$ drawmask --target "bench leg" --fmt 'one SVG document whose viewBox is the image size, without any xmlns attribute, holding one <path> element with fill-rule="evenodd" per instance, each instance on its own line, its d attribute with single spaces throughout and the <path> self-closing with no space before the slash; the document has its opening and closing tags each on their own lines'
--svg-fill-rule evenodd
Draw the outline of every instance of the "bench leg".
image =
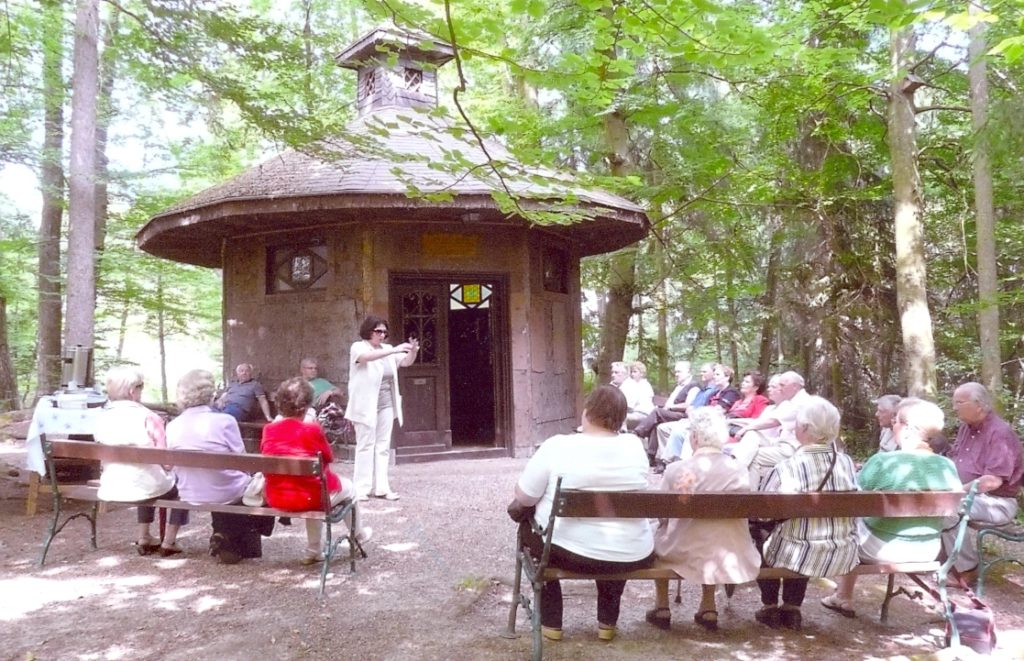
<svg viewBox="0 0 1024 661">
<path fill-rule="evenodd" d="M 895 574 L 888 574 L 887 590 L 881 606 L 880 617 L 880 622 L 883 624 L 887 624 L 889 604 L 893 597 L 896 593 L 894 589 L 895 581 Z"/>
<path fill-rule="evenodd" d="M 327 516 L 324 521 L 325 529 L 325 539 L 322 553 L 323 557 L 318 596 L 321 600 L 324 597 L 325 591 L 326 580 L 329 570 L 330 561 L 334 551 L 334 546 L 332 543 L 332 526 L 331 517 Z"/>
<path fill-rule="evenodd" d="M 543 581 L 537 580 L 532 583 L 534 595 L 534 600 L 532 614 L 533 661 L 542 661 L 543 653 L 543 642 L 541 618 L 542 596 Z"/>
<path fill-rule="evenodd" d="M 98 515 L 102 509 L 105 511 L 104 503 L 95 500 L 92 507 L 92 514 L 89 518 L 91 529 L 91 545 L 93 550 L 98 550 L 97 541 L 97 525 Z"/>
<path fill-rule="evenodd" d="M 998 560 L 996 560 L 991 563 L 986 563 L 985 559 L 983 543 L 984 537 L 988 531 L 983 529 L 977 532 L 977 544 L 978 570 L 977 584 L 975 592 L 979 599 L 983 596 L 984 576 L 987 569 Z"/>
<path fill-rule="evenodd" d="M 515 628 L 518 608 L 521 602 L 522 598 L 521 590 L 522 586 L 522 577 L 523 569 L 522 564 L 521 551 L 517 551 L 516 556 L 515 572 L 513 586 L 511 601 L 506 630 L 503 635 L 507 638 L 516 638 Z"/>
<path fill-rule="evenodd" d="M 90 511 L 76 513 L 68 517 L 61 523 L 60 518 L 62 510 L 60 492 L 54 489 L 54 512 L 48 530 L 43 549 L 39 562 L 40 567 L 44 566 L 46 557 L 53 540 L 71 520 L 81 517 L 85 518 L 90 522 L 91 536 L 91 545 L 94 550 L 98 548 L 97 543 L 96 524 L 98 503 L 94 502 Z"/>
<path fill-rule="evenodd" d="M 31 517 L 37 512 L 38 495 L 40 487 L 40 477 L 38 473 L 33 470 L 29 472 L 29 476 L 28 489 L 26 501 L 26 516 Z"/>
<path fill-rule="evenodd" d="M 995 528 L 983 528 L 977 532 L 977 549 L 979 561 L 977 583 L 975 593 L 980 599 L 983 595 L 985 573 L 994 565 L 1004 562 L 1010 562 L 1024 567 L 1024 562 L 1013 556 L 996 557 L 989 561 L 985 561 L 983 542 L 985 536 L 990 535 L 1012 542 L 1024 542 L 1024 534 L 1016 534 L 1012 531 L 1002 530 Z"/>
</svg>

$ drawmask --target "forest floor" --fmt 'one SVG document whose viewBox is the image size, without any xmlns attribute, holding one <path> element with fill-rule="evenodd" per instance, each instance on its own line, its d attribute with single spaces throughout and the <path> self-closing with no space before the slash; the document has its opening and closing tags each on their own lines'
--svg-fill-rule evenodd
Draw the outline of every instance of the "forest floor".
<svg viewBox="0 0 1024 661">
<path fill-rule="evenodd" d="M 363 511 L 375 534 L 367 546 L 369 556 L 353 575 L 339 562 L 328 580 L 326 600 L 317 601 L 318 567 L 301 567 L 298 560 L 305 539 L 302 524 L 280 527 L 264 543 L 264 558 L 232 566 L 218 565 L 206 554 L 210 517 L 196 513 L 179 538 L 187 553 L 175 558 L 140 557 L 132 550 L 134 511 L 122 508 L 101 516 L 97 551 L 89 547 L 87 522 L 77 519 L 55 540 L 43 569 L 37 563 L 50 513 L 46 496 L 42 511 L 29 519 L 24 513 L 25 478 L 19 441 L 0 441 L 0 657 L 21 661 L 37 659 L 291 659 L 356 657 L 364 660 L 527 659 L 530 654 L 529 621 L 520 613 L 517 639 L 501 637 L 508 616 L 513 570 L 514 527 L 504 512 L 525 459 L 500 459 L 404 465 L 393 468 L 393 485 L 403 496 L 397 503 L 374 499 Z M 691 622 L 700 590 L 685 583 L 682 605 L 674 605 L 672 631 L 659 631 L 644 622 L 644 613 L 653 603 L 653 583 L 630 582 L 624 595 L 618 638 L 610 644 L 596 640 L 594 585 L 575 582 L 565 587 L 565 640 L 544 645 L 546 659 L 816 659 L 951 658 L 949 654 L 937 655 L 944 624 L 919 601 L 895 598 L 888 626 L 876 620 L 885 578 L 869 577 L 858 582 L 859 616 L 851 621 L 822 608 L 817 600 L 831 591 L 829 581 L 813 580 L 803 611 L 804 631 L 772 631 L 756 623 L 752 615 L 759 604 L 755 584 L 741 586 L 727 607 L 720 596 L 720 632 L 707 633 Z M 986 587 L 986 599 L 996 609 L 1000 659 L 1024 659 L 1024 571 L 1015 568 L 996 575 Z M 351 475 L 351 465 L 339 464 L 338 472 Z"/>
</svg>

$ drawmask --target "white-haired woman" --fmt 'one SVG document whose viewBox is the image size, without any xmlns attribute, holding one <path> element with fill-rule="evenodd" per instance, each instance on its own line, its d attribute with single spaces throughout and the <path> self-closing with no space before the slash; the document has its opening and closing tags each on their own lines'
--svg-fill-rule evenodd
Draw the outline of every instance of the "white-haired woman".
<svg viewBox="0 0 1024 661">
<path fill-rule="evenodd" d="M 897 405 L 892 422 L 893 437 L 898 445 L 898 451 L 876 453 L 864 465 L 857 479 L 862 490 L 873 491 L 951 491 L 963 488 L 952 460 L 933 453 L 934 439 L 942 434 L 945 415 L 936 404 L 915 398 L 905 398 Z M 910 562 L 936 558 L 941 548 L 942 517 L 917 517 L 883 518 L 874 517 L 857 519 L 857 530 L 860 563 L 893 563 Z M 853 594 L 857 576 L 847 575 L 839 579 L 836 593 L 821 600 L 822 605 L 847 617 L 854 617 Z"/>
<path fill-rule="evenodd" d="M 165 426 L 159 415 L 140 404 L 144 383 L 142 372 L 133 367 L 122 366 L 112 369 L 106 377 L 107 403 L 97 418 L 94 433 L 95 442 L 111 445 L 165 448 L 166 444 Z M 133 502 L 161 498 L 176 498 L 175 476 L 158 465 L 104 462 L 98 492 L 99 500 L 118 502 Z M 154 507 L 139 506 L 137 514 L 138 528 L 137 552 L 142 556 L 158 552 L 162 555 L 173 554 L 178 530 L 187 520 L 188 512 L 184 510 L 173 510 L 162 542 L 151 534 L 151 525 L 154 520 Z"/>
<path fill-rule="evenodd" d="M 761 491 L 770 492 L 795 493 L 819 491 L 857 491 L 854 465 L 849 456 L 839 451 L 836 442 L 840 424 L 840 413 L 829 401 L 817 396 L 808 396 L 796 411 L 794 432 L 799 445 L 794 455 L 776 464 L 761 485 Z M 852 517 L 820 517 L 800 519 L 789 519 L 779 524 L 763 544 L 763 566 L 785 568 L 807 577 L 821 577 L 847 574 L 857 564 L 858 552 L 854 521 Z M 758 580 L 763 607 L 754 615 L 757 621 L 773 628 L 781 626 L 796 630 L 802 627 L 801 607 L 806 593 L 808 578 Z M 780 581 L 783 601 L 779 607 Z"/>
<path fill-rule="evenodd" d="M 167 444 L 169 448 L 212 452 L 245 453 L 237 420 L 229 414 L 216 411 L 211 407 L 215 390 L 214 376 L 206 370 L 190 370 L 177 383 L 177 403 L 182 412 L 167 425 Z M 210 551 L 222 564 L 234 564 L 242 558 L 261 557 L 261 535 L 269 535 L 273 528 L 274 518 L 213 512 L 212 517 L 213 534 L 210 540 Z M 239 504 L 251 477 L 240 470 L 199 468 L 179 466 L 174 468 L 180 499 L 192 503 Z M 174 553 L 181 553 L 180 547 L 175 547 Z"/>
<path fill-rule="evenodd" d="M 673 569 L 684 580 L 702 584 L 702 596 L 694 621 L 705 629 L 717 630 L 718 615 L 715 600 L 716 584 L 737 584 L 755 580 L 759 572 L 760 556 L 751 539 L 746 520 L 740 519 L 661 519 L 655 535 L 655 551 L 658 557 L 658 565 Z M 660 486 L 661 490 L 685 493 L 701 491 L 750 491 L 749 470 L 735 459 L 721 451 L 728 437 L 726 418 L 719 407 L 701 407 L 690 411 L 689 442 L 692 448 L 692 456 L 667 466 Z M 646 613 L 646 620 L 658 628 L 669 629 L 671 621 L 668 597 L 668 580 L 658 579 L 656 583 L 656 607 Z"/>
</svg>

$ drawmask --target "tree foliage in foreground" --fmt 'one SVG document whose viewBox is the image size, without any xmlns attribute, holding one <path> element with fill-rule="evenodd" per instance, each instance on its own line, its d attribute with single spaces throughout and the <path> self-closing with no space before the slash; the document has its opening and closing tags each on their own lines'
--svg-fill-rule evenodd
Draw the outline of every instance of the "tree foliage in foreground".
<svg viewBox="0 0 1024 661">
<path fill-rule="evenodd" d="M 622 284 L 630 323 L 621 338 L 600 338 L 606 318 L 587 311 L 584 339 L 588 351 L 640 357 L 665 386 L 673 359 L 722 360 L 742 371 L 796 369 L 808 375 L 812 388 L 842 404 L 846 421 L 857 428 L 870 420 L 870 399 L 884 391 L 904 391 L 906 377 L 897 304 L 892 171 L 885 114 L 892 77 L 888 34 L 901 27 L 918 34 L 912 74 L 923 82 L 915 95 L 928 299 L 937 355 L 938 391 L 978 374 L 977 269 L 971 167 L 975 144 L 987 144 L 992 164 L 1004 382 L 1009 395 L 1024 391 L 1022 185 L 1024 56 L 1018 3 L 989 7 L 990 89 L 987 125 L 975 134 L 967 114 L 966 9 L 959 4 L 680 2 L 663 0 L 527 0 L 406 3 L 389 0 L 356 3 L 235 3 L 226 8 L 172 1 L 109 5 L 105 10 L 122 11 L 116 135 L 145 145 L 147 167 L 113 168 L 111 242 L 101 261 L 99 319 L 106 333 L 116 333 L 126 306 L 171 333 L 215 322 L 159 295 L 171 285 L 212 304 L 209 273 L 142 261 L 130 247 L 131 229 L 163 204 L 238 171 L 270 145 L 306 148 L 341 131 L 352 111 L 352 78 L 334 66 L 331 56 L 377 20 L 420 29 L 446 40 L 455 37 L 466 85 L 456 101 L 453 91 L 463 85 L 452 64 L 441 71 L 442 103 L 452 116 L 464 111 L 480 134 L 500 138 L 523 162 L 575 172 L 581 181 L 626 195 L 646 205 L 653 224 L 651 236 L 628 254 L 593 258 L 584 263 L 584 287 L 597 293 Z M 3 100 L 0 156 L 10 162 L 32 158 L 32 127 L 40 123 L 40 103 L 29 79 L 40 64 L 31 44 L 40 39 L 36 16 L 22 0 L 8 14 L 11 28 L 0 42 L 8 79 L 21 81 L 21 91 Z M 199 129 L 171 141 L 168 117 Z M 147 180 L 175 176 L 169 187 Z M 457 159 L 440 167 L 465 168 Z"/>
</svg>

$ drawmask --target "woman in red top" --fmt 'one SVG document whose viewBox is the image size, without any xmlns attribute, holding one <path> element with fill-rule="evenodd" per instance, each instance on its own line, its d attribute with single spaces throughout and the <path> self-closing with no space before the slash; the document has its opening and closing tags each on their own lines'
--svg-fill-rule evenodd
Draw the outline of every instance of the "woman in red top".
<svg viewBox="0 0 1024 661">
<path fill-rule="evenodd" d="M 734 403 L 727 413 L 727 418 L 757 418 L 768 405 L 770 401 L 764 395 L 765 381 L 760 372 L 755 370 L 745 373 L 740 386 L 740 399 Z"/>
<path fill-rule="evenodd" d="M 307 381 L 299 376 L 282 382 L 276 394 L 276 404 L 283 418 L 264 426 L 260 448 L 262 454 L 279 456 L 312 457 L 320 453 L 326 463 L 324 473 L 331 504 L 335 505 L 354 496 L 354 489 L 350 480 L 338 477 L 330 468 L 333 453 L 319 425 L 302 420 L 313 399 L 313 389 Z M 295 476 L 267 474 L 265 491 L 267 504 L 271 507 L 287 511 L 302 511 L 319 510 L 323 508 L 320 479 L 313 476 Z M 306 520 L 307 548 L 302 560 L 303 564 L 313 564 L 323 560 L 322 521 Z M 360 542 L 368 541 L 372 532 L 369 527 L 362 527 L 355 533 Z M 352 525 L 351 516 L 347 522 Z"/>
</svg>

